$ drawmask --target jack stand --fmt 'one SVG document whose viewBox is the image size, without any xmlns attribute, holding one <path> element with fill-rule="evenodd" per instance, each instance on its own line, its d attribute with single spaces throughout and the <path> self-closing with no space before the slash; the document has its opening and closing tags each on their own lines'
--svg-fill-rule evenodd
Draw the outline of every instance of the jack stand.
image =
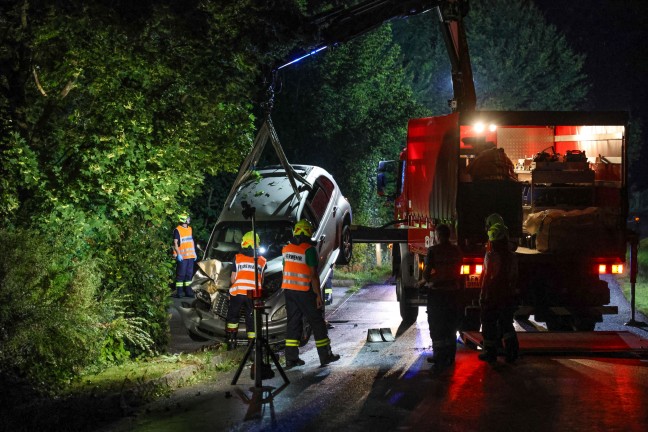
<svg viewBox="0 0 648 432">
<path fill-rule="evenodd" d="M 255 328 L 257 336 L 249 345 L 245 355 L 240 364 L 238 369 L 233 378 L 231 384 L 235 386 L 245 365 L 253 349 L 255 353 L 253 368 L 253 377 L 255 381 L 255 388 L 262 388 L 262 379 L 269 379 L 274 377 L 274 374 L 270 367 L 269 361 L 270 357 L 283 379 L 285 384 L 289 384 L 289 381 L 276 356 L 272 350 L 266 338 L 262 336 L 262 329 L 261 325 L 262 319 L 262 315 L 266 315 L 266 334 L 267 332 L 267 314 L 263 314 L 264 304 L 261 302 L 255 304 Z M 263 354 L 265 348 L 266 360 L 264 363 Z"/>
</svg>

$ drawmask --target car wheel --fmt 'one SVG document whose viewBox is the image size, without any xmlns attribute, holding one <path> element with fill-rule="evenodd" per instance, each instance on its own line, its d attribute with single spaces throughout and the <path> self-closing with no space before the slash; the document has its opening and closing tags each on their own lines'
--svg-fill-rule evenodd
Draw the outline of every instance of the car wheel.
<svg viewBox="0 0 648 432">
<path fill-rule="evenodd" d="M 349 224 L 345 223 L 342 229 L 340 245 L 340 252 L 336 263 L 341 265 L 345 265 L 349 264 L 352 258 L 352 251 L 353 247 L 352 243 L 351 230 Z"/>
</svg>

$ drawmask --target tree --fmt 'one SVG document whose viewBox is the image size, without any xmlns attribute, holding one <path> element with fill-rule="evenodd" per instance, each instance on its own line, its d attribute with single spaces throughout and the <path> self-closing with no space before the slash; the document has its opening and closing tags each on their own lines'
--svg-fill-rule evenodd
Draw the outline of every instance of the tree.
<svg viewBox="0 0 648 432">
<path fill-rule="evenodd" d="M 164 348 L 167 335 L 168 284 L 172 265 L 169 255 L 171 230 L 178 212 L 187 208 L 200 189 L 205 175 L 235 170 L 251 146 L 255 118 L 252 109 L 262 66 L 285 49 L 281 37 L 287 26 L 275 16 L 295 17 L 299 3 L 289 0 L 268 3 L 252 0 L 230 1 L 117 0 L 77 1 L 11 0 L 0 3 L 0 162 L 4 170 L 0 185 L 0 222 L 17 236 L 27 235 L 49 238 L 65 237 L 43 267 L 65 268 L 91 264 L 102 291 L 96 293 L 97 299 L 114 294 L 152 343 L 149 347 L 138 345 L 136 338 L 126 339 L 126 348 L 135 354 Z M 74 279 L 60 279 L 56 290 L 44 289 L 44 293 L 72 293 Z M 2 291 L 14 283 L 8 279 L 31 274 L 26 270 L 0 274 Z M 124 342 L 124 333 L 115 335 L 117 347 Z M 95 312 L 96 320 L 117 315 Z M 65 307 L 75 302 L 58 302 Z"/>
<path fill-rule="evenodd" d="M 583 71 L 584 55 L 576 53 L 570 48 L 564 36 L 557 32 L 556 28 L 548 24 L 540 12 L 529 0 L 483 0 L 471 2 L 471 8 L 465 22 L 477 97 L 478 109 L 489 110 L 570 110 L 582 107 L 588 92 L 587 78 Z M 446 101 L 452 98 L 449 61 L 434 14 L 424 14 L 405 21 L 396 22 L 393 27 L 396 41 L 402 45 L 404 66 L 412 81 L 417 100 L 429 107 L 437 115 L 448 111 Z"/>
<path fill-rule="evenodd" d="M 423 113 L 422 108 L 415 103 L 399 63 L 399 49 L 391 40 L 391 28 L 385 26 L 320 56 L 295 65 L 285 71 L 283 88 L 278 96 L 273 116 L 279 137 L 291 163 L 302 163 L 321 166 L 333 174 L 353 206 L 355 223 L 385 223 L 375 212 L 382 206 L 376 201 L 375 179 L 378 160 L 386 158 L 394 159 L 404 144 L 407 119 Z"/>
</svg>

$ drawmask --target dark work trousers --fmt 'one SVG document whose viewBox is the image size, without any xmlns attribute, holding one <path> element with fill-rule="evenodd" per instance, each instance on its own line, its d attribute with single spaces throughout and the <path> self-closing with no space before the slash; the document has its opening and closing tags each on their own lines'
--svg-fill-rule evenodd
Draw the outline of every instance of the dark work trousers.
<svg viewBox="0 0 648 432">
<path fill-rule="evenodd" d="M 330 341 L 328 338 L 328 333 L 322 312 L 316 308 L 316 297 L 312 291 L 301 291 L 285 289 L 284 290 L 288 324 L 287 324 L 285 357 L 287 361 L 294 361 L 299 359 L 299 345 L 292 343 L 289 346 L 289 341 L 300 341 L 302 337 L 303 327 L 303 318 L 304 316 L 311 326 L 320 359 L 325 358 L 330 354 Z"/>
<path fill-rule="evenodd" d="M 504 341 L 504 348 L 507 356 L 513 355 L 517 355 L 518 345 L 517 337 L 513 323 L 514 312 L 516 308 L 515 305 L 494 305 L 487 304 L 482 305 L 481 314 L 482 331 L 484 342 L 484 349 L 487 355 L 492 358 L 496 357 L 498 347 L 502 338 Z"/>
<path fill-rule="evenodd" d="M 238 326 L 241 308 L 243 308 L 244 312 L 246 327 L 246 331 L 249 337 L 251 332 L 256 336 L 255 332 L 253 314 L 253 300 L 245 295 L 230 295 L 228 311 L 226 320 L 228 324 L 236 324 L 238 330 Z"/>
<path fill-rule="evenodd" d="M 186 296 L 192 296 L 192 293 L 190 291 L 190 286 L 193 275 L 194 263 L 195 259 L 189 258 L 177 263 L 176 268 L 176 288 L 178 296 L 182 295 L 183 288 Z"/>
<path fill-rule="evenodd" d="M 427 303 L 428 319 L 430 334 L 432 340 L 433 356 L 435 360 L 435 364 L 442 367 L 452 364 L 454 362 L 456 351 L 456 333 L 459 323 L 459 301 L 460 291 L 456 289 L 437 289 L 431 288 L 428 292 L 428 299 Z"/>
</svg>

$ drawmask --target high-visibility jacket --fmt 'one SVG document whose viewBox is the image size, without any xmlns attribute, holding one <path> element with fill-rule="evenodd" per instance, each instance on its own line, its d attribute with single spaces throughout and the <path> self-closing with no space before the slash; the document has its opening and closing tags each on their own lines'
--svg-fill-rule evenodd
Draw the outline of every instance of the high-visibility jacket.
<svg viewBox="0 0 648 432">
<path fill-rule="evenodd" d="M 179 233 L 180 239 L 178 248 L 183 259 L 196 258 L 195 247 L 192 235 L 192 227 L 186 227 L 186 228 L 180 225 L 175 228 Z M 175 248 L 173 252 L 174 258 L 177 254 Z"/>
<path fill-rule="evenodd" d="M 235 258 L 236 268 L 236 277 L 229 290 L 231 295 L 246 295 L 248 291 L 254 290 L 255 282 L 254 257 L 249 256 L 242 254 L 237 254 Z M 257 256 L 258 282 L 258 290 L 261 290 L 263 278 L 263 274 L 266 264 L 266 259 L 262 256 Z"/>
<path fill-rule="evenodd" d="M 309 291 L 312 277 L 312 267 L 308 266 L 306 262 L 306 251 L 313 246 L 305 242 L 298 245 L 290 243 L 283 248 L 282 252 L 284 263 L 283 272 L 282 289 L 287 289 L 299 291 Z"/>
</svg>

